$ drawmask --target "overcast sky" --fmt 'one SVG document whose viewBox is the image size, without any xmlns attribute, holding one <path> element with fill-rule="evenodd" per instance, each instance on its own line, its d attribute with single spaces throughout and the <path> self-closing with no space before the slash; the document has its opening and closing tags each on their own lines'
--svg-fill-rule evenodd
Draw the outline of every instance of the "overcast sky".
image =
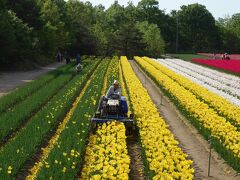
<svg viewBox="0 0 240 180">
<path fill-rule="evenodd" d="M 159 5 L 160 9 L 165 9 L 167 13 L 174 9 L 178 9 L 181 7 L 179 6 L 195 3 L 199 3 L 205 5 L 209 11 L 213 14 L 213 16 L 217 19 L 220 17 L 225 17 L 226 15 L 230 15 L 230 16 L 236 13 L 240 13 L 240 1 L 238 0 L 159 0 Z M 103 5 L 107 8 L 115 1 L 113 0 L 88 0 L 89 1 L 94 5 L 102 4 Z M 123 5 L 127 5 L 127 2 L 130 0 L 118 0 L 119 3 Z M 140 0 L 132 0 L 132 2 L 136 5 L 139 1 Z M 86 0 L 82 0 L 85 1 L 87 1 Z"/>
</svg>

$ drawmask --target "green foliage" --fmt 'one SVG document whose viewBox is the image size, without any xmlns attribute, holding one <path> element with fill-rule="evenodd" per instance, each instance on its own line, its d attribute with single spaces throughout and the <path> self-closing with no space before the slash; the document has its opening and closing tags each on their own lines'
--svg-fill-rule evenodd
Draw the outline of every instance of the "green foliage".
<svg viewBox="0 0 240 180">
<path fill-rule="evenodd" d="M 186 51 L 191 49 L 195 52 L 199 52 L 199 51 L 203 52 L 214 51 L 219 44 L 220 35 L 217 28 L 215 24 L 215 20 L 211 13 L 207 10 L 205 6 L 195 3 L 197 4 L 193 4 L 186 6 L 182 6 L 180 11 L 177 12 L 176 17 L 177 19 L 178 17 L 180 31 L 179 32 L 179 42 L 180 50 L 184 50 Z"/>
<path fill-rule="evenodd" d="M 13 66 L 22 62 L 26 60 L 26 58 L 32 58 L 34 54 L 33 50 L 33 46 L 31 36 L 32 29 L 20 19 L 19 19 L 13 11 L 0 11 L 0 50 L 1 54 L 0 59 L 1 67 L 4 66 Z"/>
<path fill-rule="evenodd" d="M 37 29 L 39 29 L 42 27 L 42 23 L 40 17 L 40 8 L 37 4 L 36 0 L 7 0 L 6 3 L 6 7 L 16 13 L 16 16 L 21 19 L 24 23 L 28 24 L 28 26 L 33 27 Z"/>
<path fill-rule="evenodd" d="M 93 22 L 95 17 L 94 10 L 91 4 L 87 2 L 85 3 L 75 0 L 69 0 L 67 4 L 66 5 L 66 27 L 70 35 L 69 52 L 74 55 L 79 52 L 82 54 L 95 54 L 96 50 L 96 38 L 93 33 Z"/>
<path fill-rule="evenodd" d="M 175 52 L 177 48 L 180 52 L 191 53 L 200 51 L 207 52 L 230 52 L 238 53 L 240 45 L 240 15 L 236 14 L 231 17 L 217 21 L 216 22 L 211 13 L 207 10 L 205 6 L 198 4 L 191 4 L 187 6 L 182 6 L 179 11 L 173 11 L 169 14 L 160 9 L 160 5 L 158 1 L 154 0 L 141 0 L 136 7 L 131 1 L 125 7 L 121 5 L 116 1 L 106 10 L 102 5 L 94 6 L 89 2 L 84 2 L 77 0 L 18 0 L 10 1 L 2 0 L 0 3 L 0 56 L 1 69 L 14 69 L 19 66 L 26 67 L 31 67 L 37 64 L 43 64 L 54 61 L 56 53 L 60 51 L 64 54 L 74 56 L 78 53 L 88 55 L 92 54 L 96 55 L 109 56 L 116 54 L 131 56 L 137 55 L 160 56 L 164 51 L 171 52 Z M 144 30 L 138 26 L 147 22 L 150 26 Z M 176 42 L 177 36 L 179 40 L 178 47 Z M 179 28 L 177 34 L 177 23 Z"/>
<path fill-rule="evenodd" d="M 1 128 L 0 137 L 0 142 L 4 141 L 4 140 L 7 136 L 13 132 L 26 121 L 31 118 L 31 117 L 34 113 L 38 112 L 41 107 L 49 101 L 50 101 L 53 96 L 62 88 L 66 85 L 66 83 L 70 81 L 73 77 L 71 70 L 71 69 L 67 68 L 63 71 L 61 76 L 59 76 L 49 83 L 42 87 L 41 87 L 31 95 L 19 103 L 14 106 L 13 106 L 5 112 L 0 115 L 0 124 Z"/>
<path fill-rule="evenodd" d="M 0 174 L 0 179 L 13 179 L 20 171 L 24 171 L 29 164 L 28 164 L 37 152 L 40 146 L 43 146 L 49 135 L 65 116 L 71 107 L 73 102 L 78 95 L 81 91 L 83 86 L 86 82 L 95 69 L 99 61 L 95 61 L 90 65 L 84 68 L 82 72 L 66 83 L 64 87 L 59 89 L 59 90 L 49 102 L 39 111 L 32 117 L 30 122 L 22 129 L 18 133 L 16 137 L 10 141 L 1 149 L 0 154 L 0 167 L 2 170 Z M 7 171 L 8 166 L 13 167 L 12 174 L 8 174 Z M 26 107 L 22 107 L 23 109 Z"/>
<path fill-rule="evenodd" d="M 154 24 L 150 24 L 146 21 L 137 24 L 138 29 L 143 33 L 143 40 L 146 44 L 146 52 L 150 55 L 154 57 L 160 57 L 160 55 L 164 53 L 165 44 L 163 39 L 161 35 L 161 33 L 158 27 Z"/>
<path fill-rule="evenodd" d="M 55 2 L 51 0 L 46 0 L 42 3 L 41 12 L 41 18 L 44 23 L 43 30 L 42 28 L 41 42 L 43 43 L 41 47 L 43 52 L 50 56 L 51 57 L 53 57 L 58 50 L 66 48 L 66 43 L 68 40 L 68 32 L 65 31 L 65 24 L 61 19 L 61 12 L 59 8 Z"/>
<path fill-rule="evenodd" d="M 17 103 L 22 101 L 33 94 L 36 91 L 43 86 L 44 86 L 49 83 L 56 78 L 61 75 L 66 68 L 72 68 L 72 65 L 67 65 L 69 66 L 64 66 L 57 69 L 47 74 L 42 76 L 31 82 L 21 87 L 2 97 L 0 103 L 0 117 L 2 112 L 6 112 L 10 107 L 16 105 Z"/>
<path fill-rule="evenodd" d="M 217 23 L 220 31 L 221 31 L 222 41 L 223 45 L 222 49 L 224 53 L 225 52 L 239 53 L 240 49 L 240 13 L 236 13 L 238 14 L 235 14 L 231 17 L 223 19 L 220 18 Z"/>
<path fill-rule="evenodd" d="M 240 37 L 240 13 L 236 13 L 238 14 L 234 14 L 228 23 L 229 30 L 230 28 L 236 35 L 236 36 Z"/>
</svg>

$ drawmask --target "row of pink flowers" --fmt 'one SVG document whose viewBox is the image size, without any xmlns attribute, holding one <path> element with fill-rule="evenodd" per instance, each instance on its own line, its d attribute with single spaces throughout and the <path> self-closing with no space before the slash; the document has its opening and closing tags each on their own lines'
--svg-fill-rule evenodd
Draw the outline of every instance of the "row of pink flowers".
<svg viewBox="0 0 240 180">
<path fill-rule="evenodd" d="M 228 54 L 228 55 L 230 58 L 231 59 L 240 60 L 240 54 Z M 215 54 L 211 53 L 198 53 L 196 54 L 208 57 L 214 57 L 214 55 Z M 216 57 L 220 59 L 223 55 L 224 54 L 218 54 L 220 53 L 216 54 L 215 55 Z"/>
<path fill-rule="evenodd" d="M 230 71 L 236 73 L 240 73 L 240 61 L 238 60 L 217 60 L 201 59 L 197 59 L 197 58 L 192 60 L 193 62 L 197 62 L 197 63 L 206 65 L 214 67 L 225 70 Z"/>
</svg>

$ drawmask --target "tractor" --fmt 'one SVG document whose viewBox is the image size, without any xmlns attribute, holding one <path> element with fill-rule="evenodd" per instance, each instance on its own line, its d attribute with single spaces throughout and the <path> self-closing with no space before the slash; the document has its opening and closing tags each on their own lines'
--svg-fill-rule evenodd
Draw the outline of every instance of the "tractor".
<svg viewBox="0 0 240 180">
<path fill-rule="evenodd" d="M 91 120 L 92 127 L 92 131 L 95 132 L 98 124 L 100 124 L 113 121 L 123 122 L 125 125 L 127 131 L 125 132 L 128 134 L 132 134 L 132 133 L 135 129 L 135 123 L 133 118 L 133 114 L 130 114 L 128 117 L 128 105 L 126 99 L 126 97 L 122 96 L 120 98 L 118 94 L 113 94 L 109 97 L 111 98 L 104 98 L 104 100 L 103 101 L 99 103 L 98 108 L 101 111 L 96 112 L 94 116 Z"/>
</svg>

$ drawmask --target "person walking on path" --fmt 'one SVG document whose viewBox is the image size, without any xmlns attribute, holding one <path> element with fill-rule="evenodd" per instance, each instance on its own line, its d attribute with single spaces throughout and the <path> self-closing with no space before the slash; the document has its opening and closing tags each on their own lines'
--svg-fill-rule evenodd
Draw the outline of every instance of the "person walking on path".
<svg viewBox="0 0 240 180">
<path fill-rule="evenodd" d="M 59 50 L 56 56 L 57 62 L 61 62 L 62 55 Z"/>
<path fill-rule="evenodd" d="M 84 67 L 81 65 L 81 57 L 79 53 L 78 53 L 76 57 L 76 65 L 77 63 L 75 70 L 76 68 L 77 73 L 78 72 Z"/>
<path fill-rule="evenodd" d="M 70 58 L 68 54 L 66 54 L 66 64 L 69 64 L 71 62 Z"/>
<path fill-rule="evenodd" d="M 81 57 L 79 53 L 78 53 L 76 57 L 76 63 L 77 65 L 81 63 Z"/>
</svg>

